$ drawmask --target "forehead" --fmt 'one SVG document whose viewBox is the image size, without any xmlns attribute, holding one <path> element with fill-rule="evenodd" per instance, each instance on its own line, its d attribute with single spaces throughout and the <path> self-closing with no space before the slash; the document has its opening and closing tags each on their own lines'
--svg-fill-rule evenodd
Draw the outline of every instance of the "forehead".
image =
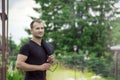
<svg viewBox="0 0 120 80">
<path fill-rule="evenodd" d="M 43 23 L 35 22 L 33 23 L 33 27 L 44 27 Z"/>
</svg>

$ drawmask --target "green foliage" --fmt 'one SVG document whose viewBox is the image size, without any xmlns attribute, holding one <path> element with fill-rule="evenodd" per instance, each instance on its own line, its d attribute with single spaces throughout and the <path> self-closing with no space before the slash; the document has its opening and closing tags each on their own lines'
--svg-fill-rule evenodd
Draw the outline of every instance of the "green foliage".
<svg viewBox="0 0 120 80">
<path fill-rule="evenodd" d="M 110 29 L 111 33 L 111 45 L 115 45 L 120 44 L 120 40 L 118 39 L 120 39 L 119 35 L 120 37 L 120 26 L 119 28 L 120 22 L 119 23 L 120 19 L 120 18 L 117 18 L 117 19 L 111 22 L 111 31 Z"/>
<path fill-rule="evenodd" d="M 8 70 L 7 75 L 7 80 L 23 80 L 23 76 L 24 77 L 22 73 L 20 71 L 16 70 Z"/>
<path fill-rule="evenodd" d="M 10 54 L 12 54 L 16 52 L 17 52 L 17 46 L 13 40 L 12 41 L 12 37 L 11 35 L 8 39 L 8 46 L 10 50 Z"/>
<path fill-rule="evenodd" d="M 19 52 L 20 48 L 26 43 L 30 40 L 30 37 L 26 37 L 26 38 L 21 39 L 21 41 L 19 45 L 17 47 L 17 52 Z"/>
<path fill-rule="evenodd" d="M 50 38 L 51 40 L 51 42 L 57 50 L 59 50 L 64 51 L 64 47 L 68 46 L 67 47 L 66 52 L 73 52 L 73 46 L 76 45 L 77 45 L 77 51 L 81 50 L 84 51 L 88 50 L 91 53 L 95 53 L 97 57 L 103 56 L 105 51 L 109 48 L 107 46 L 109 43 L 108 37 L 109 38 L 108 34 L 110 26 L 109 27 L 108 20 L 106 20 L 111 18 L 109 17 L 113 15 L 106 16 L 106 13 L 108 13 L 113 9 L 111 8 L 112 2 L 113 0 L 103 0 L 105 1 L 97 0 L 92 1 L 90 0 L 83 0 L 79 1 L 71 0 L 63 1 L 65 0 L 35 0 L 37 4 L 38 3 L 39 3 L 41 7 L 39 8 L 34 8 L 35 11 L 43 15 L 38 18 L 41 19 L 46 22 L 44 23 L 46 24 L 45 29 L 46 33 L 44 38 L 49 41 Z M 98 12 L 100 14 L 94 14 L 93 16 L 90 12 L 90 8 L 94 13 Z"/>
<path fill-rule="evenodd" d="M 13 70 L 15 69 L 16 60 L 17 56 L 15 55 L 10 55 L 9 57 L 9 61 L 8 65 L 11 65 Z M 12 66 L 11 64 L 12 62 Z"/>
<path fill-rule="evenodd" d="M 87 62 L 87 65 L 88 69 L 89 69 L 97 74 L 100 74 L 101 76 L 108 77 L 110 76 L 113 77 L 114 73 L 113 71 L 114 67 L 112 64 L 114 63 L 107 60 L 104 58 L 91 57 Z M 109 67 L 108 68 L 108 66 L 109 66 Z M 112 72 L 113 72 L 113 73 L 112 74 Z"/>
<path fill-rule="evenodd" d="M 18 56 L 14 55 L 9 55 L 8 59 L 9 59 L 7 63 L 7 69 L 6 76 L 6 80 L 23 80 L 24 74 L 23 72 L 16 69 L 15 67 L 16 61 L 16 57 Z"/>
<path fill-rule="evenodd" d="M 61 63 L 62 61 L 64 65 L 67 65 L 65 66 L 71 68 L 71 69 L 75 67 L 77 69 L 78 69 L 84 73 L 85 70 L 88 69 L 88 71 L 92 72 L 92 71 L 96 73 L 98 75 L 104 76 L 105 77 L 109 77 L 109 76 L 113 77 L 114 73 L 114 64 L 113 66 L 114 62 L 113 62 L 114 60 L 110 58 L 101 57 L 97 58 L 95 53 L 92 53 L 92 55 L 85 54 L 85 53 L 81 51 L 81 53 L 77 54 L 75 52 L 69 53 L 65 53 L 67 54 L 63 56 L 59 54 L 57 57 L 57 58 Z M 108 54 L 110 54 L 109 52 Z"/>
<path fill-rule="evenodd" d="M 6 80 L 23 80 L 24 76 L 24 72 L 22 71 L 20 71 L 15 68 L 15 62 L 16 64 L 15 60 L 16 62 L 16 56 L 11 55 L 10 57 L 9 55 L 9 63 L 7 65 L 7 71 Z"/>
<path fill-rule="evenodd" d="M 29 36 L 28 38 L 21 39 L 21 41 L 20 45 L 22 46 L 23 45 L 30 40 Z"/>
<path fill-rule="evenodd" d="M 10 61 L 16 61 L 16 56 L 12 55 L 9 56 Z"/>
</svg>

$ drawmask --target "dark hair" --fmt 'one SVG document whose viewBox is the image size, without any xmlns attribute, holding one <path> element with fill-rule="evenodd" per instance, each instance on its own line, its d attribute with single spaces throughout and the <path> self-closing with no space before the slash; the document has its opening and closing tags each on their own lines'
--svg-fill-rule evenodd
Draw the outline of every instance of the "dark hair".
<svg viewBox="0 0 120 80">
<path fill-rule="evenodd" d="M 33 28 L 33 25 L 35 22 L 39 23 L 43 23 L 42 22 L 41 20 L 33 20 L 30 24 L 30 28 Z"/>
</svg>

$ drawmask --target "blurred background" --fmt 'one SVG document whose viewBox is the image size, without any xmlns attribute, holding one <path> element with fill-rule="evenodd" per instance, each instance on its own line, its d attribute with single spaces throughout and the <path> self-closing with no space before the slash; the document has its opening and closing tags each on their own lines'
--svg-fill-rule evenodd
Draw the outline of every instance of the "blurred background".
<svg viewBox="0 0 120 80">
<path fill-rule="evenodd" d="M 54 71 L 47 71 L 47 80 L 102 80 L 119 80 L 120 78 L 120 63 L 120 57 L 118 53 L 115 57 L 114 51 L 110 50 L 111 45 L 112 46 L 119 45 L 120 43 L 120 9 L 120 1 L 118 0 L 11 0 L 7 0 L 8 4 L 9 5 L 5 4 L 5 6 L 9 6 L 8 9 L 9 14 L 7 14 L 9 23 L 8 24 L 8 49 L 9 49 L 6 66 L 7 67 L 6 72 L 6 80 L 23 80 L 24 75 L 24 71 L 18 71 L 15 67 L 15 65 L 16 57 L 18 53 L 21 46 L 29 40 L 31 39 L 30 27 L 29 26 L 31 21 L 35 19 L 39 19 L 44 21 L 45 25 L 45 34 L 44 39 L 55 47 L 55 49 L 54 54 L 56 58 L 56 63 L 50 69 Z M 0 21 L 0 58 L 0 66 L 2 66 L 2 21 Z M 2 11 L 2 0 L 0 0 L 0 14 Z"/>
</svg>

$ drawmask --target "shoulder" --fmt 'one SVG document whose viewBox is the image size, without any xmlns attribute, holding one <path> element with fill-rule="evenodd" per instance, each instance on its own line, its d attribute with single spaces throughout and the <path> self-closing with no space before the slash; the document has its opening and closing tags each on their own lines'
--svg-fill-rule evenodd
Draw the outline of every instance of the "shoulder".
<svg viewBox="0 0 120 80">
<path fill-rule="evenodd" d="M 29 41 L 27 42 L 21 46 L 20 51 L 22 50 L 26 50 L 30 49 L 31 41 Z"/>
<path fill-rule="evenodd" d="M 30 50 L 29 44 L 30 46 L 30 41 L 26 43 L 20 48 L 19 53 L 21 54 L 28 55 Z"/>
<path fill-rule="evenodd" d="M 30 41 L 26 43 L 21 46 L 21 48 L 24 47 L 29 47 L 30 43 Z"/>
</svg>

